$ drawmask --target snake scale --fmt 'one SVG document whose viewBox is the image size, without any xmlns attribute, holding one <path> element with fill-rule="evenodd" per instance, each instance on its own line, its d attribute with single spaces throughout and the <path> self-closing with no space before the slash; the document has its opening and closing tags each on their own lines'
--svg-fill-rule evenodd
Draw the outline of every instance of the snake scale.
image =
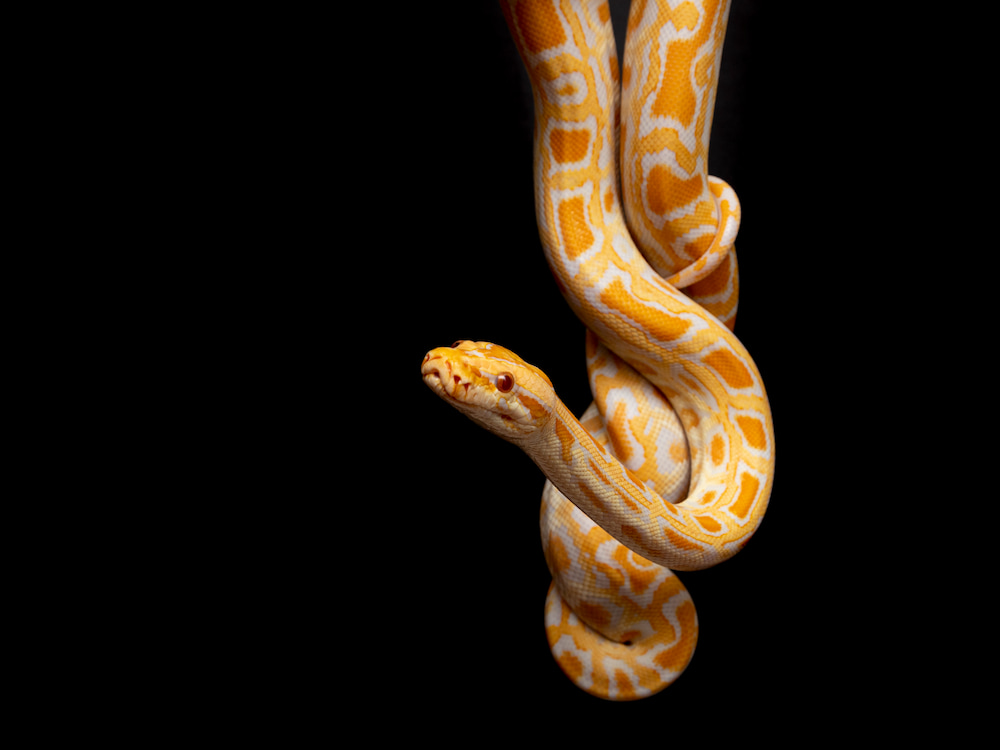
<svg viewBox="0 0 1000 750">
<path fill-rule="evenodd" d="M 691 596 L 672 570 L 690 571 L 708 568 L 738 553 L 759 526 L 768 504 L 774 472 L 774 431 L 767 397 L 756 363 L 732 332 L 739 290 L 734 241 L 740 221 L 740 205 L 731 186 L 707 174 L 708 147 L 730 0 L 632 0 L 623 63 L 620 69 L 606 0 L 502 0 L 503 13 L 531 82 L 535 107 L 534 172 L 537 223 L 545 256 L 561 293 L 587 329 L 586 358 L 593 402 L 578 420 L 558 398 L 547 375 L 506 348 L 487 342 L 462 341 L 430 351 L 422 362 L 422 377 L 435 393 L 482 426 L 525 450 L 546 476 L 540 517 L 544 555 L 553 578 L 545 605 L 545 628 L 553 655 L 565 674 L 581 689 L 607 700 L 630 700 L 650 696 L 675 681 L 691 659 L 699 632 Z"/>
</svg>

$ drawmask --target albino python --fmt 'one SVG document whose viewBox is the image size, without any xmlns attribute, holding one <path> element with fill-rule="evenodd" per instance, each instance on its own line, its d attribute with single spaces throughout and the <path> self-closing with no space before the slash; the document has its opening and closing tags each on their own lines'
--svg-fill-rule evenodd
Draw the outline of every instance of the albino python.
<svg viewBox="0 0 1000 750">
<path fill-rule="evenodd" d="M 736 195 L 726 183 L 707 175 L 708 145 L 729 0 L 632 0 L 621 76 L 606 0 L 502 0 L 504 15 L 531 81 L 535 105 L 534 170 L 537 221 L 544 252 L 562 294 L 587 328 L 586 356 L 594 401 L 579 420 L 562 404 L 545 374 L 506 349 L 491 343 L 464 341 L 428 352 L 422 363 L 423 379 L 439 396 L 488 430 L 521 447 L 547 476 L 541 512 L 542 545 L 553 580 L 545 606 L 546 633 L 557 663 L 580 688 L 607 700 L 630 700 L 654 694 L 675 680 L 691 659 L 697 638 L 697 618 L 691 597 L 671 569 L 690 571 L 712 566 L 738 553 L 758 527 L 768 504 L 774 473 L 774 437 L 770 408 L 757 366 L 732 332 L 738 288 L 734 241 L 741 215 Z"/>
</svg>

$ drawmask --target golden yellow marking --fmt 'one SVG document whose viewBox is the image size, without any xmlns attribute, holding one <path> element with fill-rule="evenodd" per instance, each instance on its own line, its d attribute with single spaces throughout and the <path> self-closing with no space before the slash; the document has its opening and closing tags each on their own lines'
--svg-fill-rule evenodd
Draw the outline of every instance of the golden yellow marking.
<svg viewBox="0 0 1000 750">
<path fill-rule="evenodd" d="M 689 151 L 681 140 L 677 131 L 672 128 L 657 128 L 642 139 L 640 150 L 652 153 L 668 150 L 673 154 L 678 164 L 683 171 L 690 173 L 694 173 L 698 165 L 697 160 L 697 154 Z"/>
<path fill-rule="evenodd" d="M 703 361 L 719 373 L 730 387 L 739 389 L 751 387 L 754 381 L 751 374 L 743 363 L 732 353 L 726 349 L 718 349 L 704 356 Z"/>
<path fill-rule="evenodd" d="M 619 698 L 626 699 L 634 698 L 635 696 L 634 688 L 627 674 L 620 670 L 615 670 L 614 676 Z"/>
<path fill-rule="evenodd" d="M 760 483 L 756 477 L 748 473 L 744 472 L 740 479 L 740 493 L 734 502 L 729 506 L 729 510 L 735 515 L 740 518 L 746 518 L 751 510 L 760 487 Z"/>
<path fill-rule="evenodd" d="M 692 285 L 686 291 L 702 296 L 712 296 L 717 295 L 725 290 L 729 280 L 731 261 L 732 255 L 727 253 L 726 257 L 721 261 L 716 269 L 706 277 Z M 699 254 L 704 253 L 703 249 Z"/>
<path fill-rule="evenodd" d="M 602 511 L 606 511 L 606 507 L 604 503 L 598 495 L 588 488 L 585 484 L 581 482 L 578 485 L 579 492 L 589 500 L 595 506 Z"/>
<path fill-rule="evenodd" d="M 678 464 L 683 463 L 688 457 L 687 445 L 679 441 L 676 441 L 670 445 L 669 451 L 670 457 Z"/>
<path fill-rule="evenodd" d="M 564 462 L 569 463 L 572 458 L 572 448 L 576 441 L 573 435 L 567 426 L 560 419 L 555 421 L 555 432 L 562 446 L 562 457 Z"/>
<path fill-rule="evenodd" d="M 558 662 L 565 673 L 571 680 L 576 681 L 580 679 L 584 673 L 584 665 L 575 655 L 569 652 L 564 652 L 557 657 Z"/>
<path fill-rule="evenodd" d="M 652 105 L 652 113 L 656 116 L 674 117 L 687 127 L 693 120 L 696 113 L 697 97 L 686 77 L 682 75 L 665 75 Z M 708 24 L 704 24 L 702 32 L 693 38 L 675 41 L 667 48 L 665 65 L 668 69 L 679 61 L 691 60 L 695 52 L 706 38 Z M 693 30 L 698 23 L 700 16 L 698 9 L 693 3 L 685 2 L 672 11 L 668 7 L 664 7 L 665 12 L 670 14 L 670 20 L 678 30 L 682 29 Z"/>
<path fill-rule="evenodd" d="M 668 167 L 658 164 L 649 171 L 646 182 L 648 199 L 650 208 L 654 213 L 662 215 L 678 207 L 686 205 L 696 200 L 702 195 L 704 184 L 700 175 L 685 179 L 675 176 Z"/>
<path fill-rule="evenodd" d="M 518 397 L 521 403 L 527 408 L 533 419 L 537 421 L 543 418 L 549 411 L 542 403 L 522 393 Z"/>
<path fill-rule="evenodd" d="M 687 431 L 690 431 L 698 427 L 700 419 L 697 413 L 693 409 L 685 408 L 678 412 L 678 415 L 681 419 L 682 423 Z"/>
<path fill-rule="evenodd" d="M 676 614 L 681 626 L 682 633 L 688 634 L 686 638 L 682 638 L 672 647 L 657 654 L 654 660 L 658 666 L 676 671 L 684 669 L 691 657 L 691 652 L 694 647 L 697 628 L 695 621 L 695 609 L 693 603 L 689 601 L 685 601 L 677 607 Z"/>
<path fill-rule="evenodd" d="M 715 519 L 710 516 L 694 516 L 695 520 L 707 531 L 711 533 L 717 533 L 724 527 Z"/>
<path fill-rule="evenodd" d="M 616 278 L 601 291 L 600 302 L 636 323 L 639 327 L 661 341 L 673 341 L 683 336 L 691 326 L 690 322 L 646 306 L 636 301 L 626 289 L 620 279 Z"/>
<path fill-rule="evenodd" d="M 567 255 L 572 260 L 590 248 L 594 243 L 594 237 L 587 225 L 583 196 L 576 196 L 565 200 L 560 203 L 558 209 L 559 223 Z"/>
<path fill-rule="evenodd" d="M 571 556 L 560 538 L 554 534 L 550 534 L 547 547 L 548 555 L 551 564 L 558 570 L 568 570 L 572 563 Z"/>
<path fill-rule="evenodd" d="M 764 450 L 767 446 L 766 432 L 764 426 L 761 421 L 755 418 L 746 416 L 739 416 L 735 418 L 739 427 L 747 441 L 752 447 L 758 450 Z"/>
<path fill-rule="evenodd" d="M 721 436 L 722 435 L 715 435 L 712 440 L 710 452 L 712 463 L 718 466 L 724 462 L 725 458 L 725 442 Z"/>
<path fill-rule="evenodd" d="M 632 454 L 632 449 L 630 443 L 626 440 L 616 439 L 616 436 L 621 435 L 628 434 L 629 430 L 627 419 L 626 407 L 624 403 L 619 402 L 616 407 L 608 422 L 615 454 L 618 459 L 623 462 L 627 462 Z"/>
<path fill-rule="evenodd" d="M 648 568 L 638 568 L 627 566 L 627 571 L 631 590 L 636 593 L 641 594 L 653 583 L 658 574 L 658 570 L 652 567 Z"/>
<path fill-rule="evenodd" d="M 662 530 L 669 540 L 672 546 L 682 550 L 690 550 L 694 551 L 703 550 L 702 546 L 688 539 L 668 528 Z"/>
<path fill-rule="evenodd" d="M 590 141 L 590 132 L 586 130 L 577 130 L 555 129 L 550 133 L 550 146 L 554 161 L 562 164 L 578 162 L 587 157 Z"/>
<path fill-rule="evenodd" d="M 517 16 L 517 24 L 524 36 L 524 40 L 527 47 L 532 53 L 537 54 L 543 50 L 562 45 L 567 41 L 555 8 L 550 3 L 520 3 L 513 9 Z"/>
<path fill-rule="evenodd" d="M 622 524 L 621 531 L 622 536 L 632 540 L 633 543 L 640 545 L 643 540 L 643 533 L 637 528 L 628 524 Z"/>
</svg>

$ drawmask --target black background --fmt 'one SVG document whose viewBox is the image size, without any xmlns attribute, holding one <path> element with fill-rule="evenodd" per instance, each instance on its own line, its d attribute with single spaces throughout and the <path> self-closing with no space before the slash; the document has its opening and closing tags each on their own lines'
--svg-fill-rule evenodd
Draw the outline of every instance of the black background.
<svg viewBox="0 0 1000 750">
<path fill-rule="evenodd" d="M 323 710 L 325 696 L 348 715 L 377 704 L 376 729 L 387 731 L 402 710 L 429 736 L 461 737 L 471 720 L 477 738 L 557 719 L 559 733 L 585 726 L 584 718 L 621 729 L 622 740 L 671 737 L 681 724 L 737 742 L 746 726 L 763 726 L 771 737 L 786 731 L 882 733 L 922 715 L 912 698 L 930 682 L 945 686 L 966 666 L 947 655 L 955 641 L 938 567 L 921 554 L 909 523 L 881 508 L 905 500 L 909 519 L 934 507 L 945 445 L 931 456 L 911 441 L 919 428 L 894 416 L 927 398 L 904 373 L 920 355 L 905 332 L 919 316 L 900 255 L 920 246 L 898 233 L 896 136 L 907 131 L 911 56 L 879 41 L 883 26 L 850 25 L 835 9 L 734 0 L 723 58 L 709 169 L 735 187 L 744 211 L 737 244 L 742 282 L 736 332 L 760 368 L 773 410 L 778 465 L 768 514 L 749 547 L 716 569 L 680 574 L 698 609 L 700 636 L 694 659 L 678 681 L 657 697 L 622 706 L 594 699 L 572 686 L 550 656 L 541 619 L 549 578 L 539 543 L 538 514 L 543 477 L 525 454 L 476 427 L 433 395 L 422 383 L 418 367 L 427 350 L 466 337 L 507 346 L 547 372 L 564 402 L 578 414 L 589 402 L 584 363 L 584 331 L 555 288 L 542 254 L 534 217 L 531 140 L 532 104 L 526 75 L 495 2 L 356 7 L 322 33 L 316 47 L 285 39 L 282 75 L 268 80 L 282 120 L 270 158 L 294 162 L 293 179 L 268 186 L 284 208 L 264 222 L 280 244 L 283 268 L 263 289 L 283 323 L 262 326 L 279 351 L 269 366 L 282 372 L 281 429 L 268 437 L 287 455 L 279 497 L 287 510 L 268 538 L 281 579 L 273 579 L 295 666 L 283 683 L 302 702 L 301 715 Z M 620 45 L 628 3 L 611 0 Z"/>
</svg>

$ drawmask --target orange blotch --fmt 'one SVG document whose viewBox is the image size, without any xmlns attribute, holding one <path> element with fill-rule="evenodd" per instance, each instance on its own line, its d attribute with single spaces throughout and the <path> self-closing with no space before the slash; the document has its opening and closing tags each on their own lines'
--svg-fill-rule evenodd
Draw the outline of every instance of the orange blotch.
<svg viewBox="0 0 1000 750">
<path fill-rule="evenodd" d="M 740 518 L 746 518 L 751 510 L 754 501 L 758 494 L 760 487 L 759 479 L 748 473 L 743 473 L 740 480 L 740 491 L 738 496 L 734 502 L 729 506 L 729 510 L 735 515 Z"/>
<path fill-rule="evenodd" d="M 656 568 L 640 568 L 630 567 L 628 570 L 628 575 L 630 587 L 636 594 L 642 594 L 654 581 L 658 572 Z"/>
<path fill-rule="evenodd" d="M 697 98 L 689 83 L 682 77 L 675 79 L 668 76 L 661 82 L 660 88 L 652 105 L 652 115 L 677 119 L 686 127 L 690 125 L 694 118 L 696 112 Z M 671 66 L 671 56 L 668 52 L 667 67 Z M 680 57 L 685 52 L 677 51 Z"/>
<path fill-rule="evenodd" d="M 615 279 L 600 294 L 601 302 L 637 323 L 639 327 L 661 341 L 674 341 L 686 333 L 691 324 L 687 321 L 643 305 L 632 297 L 619 279 Z"/>
<path fill-rule="evenodd" d="M 744 416 L 738 416 L 736 421 L 746 440 L 754 448 L 760 450 L 764 450 L 767 444 L 765 428 L 763 424 L 756 418 Z"/>
<path fill-rule="evenodd" d="M 525 44 L 529 51 L 536 54 L 544 50 L 564 44 L 566 40 L 561 23 L 555 9 L 551 3 L 519 3 L 514 10 L 517 17 L 517 25 L 524 36 Z"/>
<path fill-rule="evenodd" d="M 606 211 L 610 213 L 614 206 L 614 193 L 609 189 L 605 192 L 604 201 L 604 206 Z"/>
<path fill-rule="evenodd" d="M 686 430 L 690 431 L 698 426 L 700 422 L 700 419 L 698 415 L 694 410 L 685 408 L 680 410 L 678 414 Z"/>
<path fill-rule="evenodd" d="M 697 61 L 694 68 L 695 74 L 695 81 L 700 86 L 706 86 L 710 81 L 710 77 L 714 66 L 715 54 L 707 54 Z"/>
<path fill-rule="evenodd" d="M 562 446 L 562 456 L 564 461 L 568 463 L 572 457 L 572 448 L 575 443 L 575 439 L 571 432 L 561 420 L 555 421 L 555 432 Z"/>
<path fill-rule="evenodd" d="M 619 436 L 628 432 L 628 423 L 625 403 L 619 402 L 616 407 L 609 421 L 610 432 L 615 454 L 621 461 L 627 462 L 633 453 L 630 443 L 626 440 L 621 440 Z"/>
<path fill-rule="evenodd" d="M 695 520 L 709 533 L 717 533 L 722 529 L 722 525 L 715 519 L 710 516 L 694 516 Z"/>
<path fill-rule="evenodd" d="M 684 384 L 689 393 L 696 394 L 701 391 L 701 384 L 696 380 L 681 373 L 678 377 L 680 381 Z"/>
<path fill-rule="evenodd" d="M 744 364 L 732 353 L 725 349 L 719 349 L 704 356 L 702 360 L 719 374 L 731 388 L 747 388 L 753 385 L 754 381 L 752 375 Z"/>
<path fill-rule="evenodd" d="M 548 557 L 549 562 L 557 571 L 561 571 L 569 569 L 571 565 L 571 559 L 566 547 L 559 537 L 554 535 L 550 535 L 547 547 Z"/>
<path fill-rule="evenodd" d="M 677 117 L 687 127 L 692 121 L 696 113 L 697 98 L 685 75 L 678 76 L 676 72 L 672 75 L 665 75 L 661 81 L 660 89 L 653 104 L 653 115 Z M 680 65 L 685 65 L 703 41 L 700 37 L 684 41 L 676 41 L 669 46 L 664 68 L 668 71 Z M 667 11 L 675 28 L 693 30 L 698 23 L 700 16 L 699 9 L 693 3 L 684 2 L 675 9 Z M 705 36 L 706 29 L 700 36 Z"/>
<path fill-rule="evenodd" d="M 550 146 L 554 160 L 559 163 L 567 163 L 578 162 L 587 156 L 590 139 L 590 133 L 586 130 L 574 130 L 554 129 L 550 135 Z"/>
<path fill-rule="evenodd" d="M 535 421 L 540 420 L 547 415 L 548 409 L 544 404 L 524 394 L 520 394 L 520 402 L 525 405 Z"/>
<path fill-rule="evenodd" d="M 722 292 L 727 288 L 731 271 L 731 260 L 735 256 L 730 251 L 715 270 L 703 279 L 690 286 L 686 291 L 692 295 L 697 296 L 713 296 Z"/>
<path fill-rule="evenodd" d="M 594 237 L 587 225 L 584 201 L 581 195 L 564 200 L 559 204 L 558 213 L 559 222 L 567 253 L 570 259 L 574 259 L 587 250 L 594 244 Z"/>
<path fill-rule="evenodd" d="M 682 636 L 675 645 L 658 653 L 654 658 L 655 663 L 662 668 L 670 669 L 674 671 L 682 671 L 690 661 L 695 646 L 697 634 L 697 626 L 695 622 L 695 609 L 692 602 L 686 601 L 676 608 L 676 614 L 681 626 Z"/>
<path fill-rule="evenodd" d="M 565 652 L 557 657 L 557 661 L 564 672 L 571 680 L 576 681 L 584 674 L 584 665 L 575 655 L 569 652 Z"/>
<path fill-rule="evenodd" d="M 673 10 L 670 20 L 678 30 L 684 29 L 693 30 L 699 21 L 700 13 L 696 5 L 690 2 L 684 2 Z"/>
<path fill-rule="evenodd" d="M 598 8 L 598 16 L 601 22 L 606 24 L 610 19 L 610 11 L 608 3 L 604 1 Z"/>
<path fill-rule="evenodd" d="M 697 161 L 698 157 L 697 153 L 690 151 L 687 146 L 680 138 L 675 128 L 661 128 L 654 129 L 651 133 L 643 136 L 644 150 L 650 153 L 666 150 L 670 150 L 683 172 L 694 173 L 698 166 Z"/>
<path fill-rule="evenodd" d="M 670 542 L 672 546 L 682 550 L 687 550 L 696 551 L 702 549 L 702 546 L 684 537 L 668 528 L 664 528 L 664 533 Z"/>
<path fill-rule="evenodd" d="M 686 444 L 679 441 L 677 441 L 670 446 L 669 453 L 671 458 L 678 463 L 683 463 L 688 457 Z"/>
<path fill-rule="evenodd" d="M 624 700 L 634 699 L 636 697 L 631 680 L 627 674 L 619 670 L 615 670 L 614 677 L 615 682 L 618 689 L 617 698 Z"/>
<path fill-rule="evenodd" d="M 712 440 L 711 444 L 710 453 L 712 462 L 717 466 L 722 464 L 725 459 L 725 443 L 720 435 L 715 435 Z"/>
<path fill-rule="evenodd" d="M 641 545 L 643 538 L 641 531 L 633 526 L 626 524 L 622 524 L 621 531 L 622 536 L 634 543 L 634 544 Z"/>
<path fill-rule="evenodd" d="M 591 490 L 583 483 L 579 483 L 578 486 L 579 493 L 588 499 L 592 505 L 596 506 L 602 512 L 606 511 L 606 506 L 599 496 Z"/>
<path fill-rule="evenodd" d="M 647 195 L 650 208 L 655 214 L 663 215 L 676 208 L 687 205 L 701 196 L 704 189 L 702 175 L 697 175 L 688 179 L 682 179 L 675 176 L 669 168 L 662 165 L 654 165 L 647 175 Z"/>
<path fill-rule="evenodd" d="M 689 258 L 697 259 L 704 262 L 706 254 L 712 246 L 715 239 L 714 235 L 703 235 L 686 243 L 683 248 L 684 254 Z"/>
</svg>

